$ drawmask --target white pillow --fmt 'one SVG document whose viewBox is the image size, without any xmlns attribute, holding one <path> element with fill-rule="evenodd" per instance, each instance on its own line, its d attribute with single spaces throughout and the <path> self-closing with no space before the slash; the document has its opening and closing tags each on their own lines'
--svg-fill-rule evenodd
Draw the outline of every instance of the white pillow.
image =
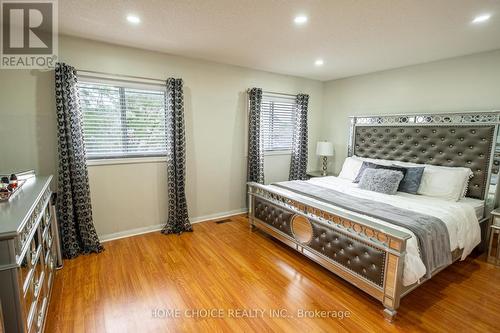
<svg viewBox="0 0 500 333">
<path fill-rule="evenodd" d="M 366 158 L 354 156 L 362 161 L 366 161 L 382 165 L 395 165 L 405 167 L 425 167 L 422 179 L 422 182 L 426 182 L 423 187 L 423 193 L 421 193 L 420 187 L 417 193 L 420 194 L 436 197 L 441 197 L 450 200 L 456 201 L 465 197 L 468 189 L 469 179 L 473 176 L 473 172 L 469 168 L 461 167 L 452 167 L 438 166 L 426 164 L 421 164 L 409 162 L 405 162 L 390 160 Z M 453 179 L 452 183 L 457 183 L 449 185 L 458 189 L 461 186 L 461 193 L 457 200 L 455 197 L 456 192 L 452 191 L 445 195 L 446 190 L 436 189 L 433 186 L 429 185 L 436 181 L 433 176 L 436 172 L 428 171 L 428 167 L 430 167 L 438 170 L 442 170 L 443 174 L 446 179 Z M 441 173 L 435 177 L 437 178 L 441 177 Z M 430 180 L 429 177 L 433 177 Z M 442 183 L 446 185 L 446 182 Z"/>
<path fill-rule="evenodd" d="M 360 169 L 363 162 L 364 161 L 354 156 L 352 157 L 347 157 L 344 162 L 342 168 L 342 169 L 338 177 L 341 178 L 352 181 L 354 181 L 354 180 L 358 174 Z"/>
<path fill-rule="evenodd" d="M 445 167 L 429 165 L 425 165 L 425 167 L 419 188 L 417 192 L 419 194 L 428 196 L 441 198 L 452 201 L 457 201 L 465 195 L 467 188 L 469 179 L 473 172 L 469 168 L 455 167 Z"/>
</svg>

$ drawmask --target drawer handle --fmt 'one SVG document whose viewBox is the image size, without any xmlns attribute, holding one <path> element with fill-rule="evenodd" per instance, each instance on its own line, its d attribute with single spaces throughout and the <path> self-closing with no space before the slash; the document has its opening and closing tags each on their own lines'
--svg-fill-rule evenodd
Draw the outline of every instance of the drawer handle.
<svg viewBox="0 0 500 333">
<path fill-rule="evenodd" d="M 40 328 L 42 324 L 43 320 L 43 309 L 42 312 L 41 311 L 38 315 L 37 322 L 37 327 Z"/>
<path fill-rule="evenodd" d="M 34 266 L 37 258 L 37 250 L 32 250 L 30 251 L 31 257 L 31 265 Z"/>
<path fill-rule="evenodd" d="M 37 298 L 40 291 L 40 282 L 38 279 L 38 281 L 34 283 L 34 296 L 35 300 Z"/>
<path fill-rule="evenodd" d="M 37 327 L 40 329 L 43 323 L 44 317 L 45 317 L 44 315 L 46 310 L 47 300 L 48 299 L 44 298 L 43 301 L 42 305 L 38 314 L 37 321 Z"/>
<path fill-rule="evenodd" d="M 41 290 L 41 288 L 43 284 L 45 276 L 45 272 L 43 271 L 42 271 L 37 281 L 37 282 L 34 283 L 34 298 L 36 299 L 38 296 Z"/>
</svg>

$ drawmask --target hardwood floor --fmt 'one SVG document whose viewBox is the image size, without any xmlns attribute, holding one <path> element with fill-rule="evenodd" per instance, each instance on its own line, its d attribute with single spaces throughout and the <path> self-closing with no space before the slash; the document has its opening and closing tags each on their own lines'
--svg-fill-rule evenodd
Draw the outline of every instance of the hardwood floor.
<svg viewBox="0 0 500 333">
<path fill-rule="evenodd" d="M 381 304 L 325 269 L 259 231 L 250 231 L 245 217 L 239 216 L 226 223 L 207 222 L 194 225 L 194 232 L 169 236 L 153 233 L 107 242 L 103 253 L 65 261 L 64 268 L 57 272 L 45 332 L 177 332 L 181 331 L 226 332 L 279 332 L 335 332 L 339 331 L 366 332 L 428 331 L 433 332 L 498 332 L 500 328 L 500 269 L 479 259 L 468 259 L 453 265 L 403 299 L 396 321 L 392 324 L 383 319 Z M 324 314 L 328 318 L 318 318 L 322 313 L 316 313 L 316 318 L 298 318 L 301 310 L 332 311 Z M 342 319 L 332 318 L 334 311 L 350 311 L 350 316 Z"/>
</svg>

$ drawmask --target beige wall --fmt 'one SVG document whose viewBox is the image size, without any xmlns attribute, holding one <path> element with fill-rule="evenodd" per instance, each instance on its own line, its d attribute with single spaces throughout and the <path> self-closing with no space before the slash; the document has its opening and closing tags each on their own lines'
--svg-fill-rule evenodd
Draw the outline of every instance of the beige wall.
<svg viewBox="0 0 500 333">
<path fill-rule="evenodd" d="M 338 172 L 347 153 L 348 127 L 348 116 L 353 115 L 428 112 L 454 112 L 476 110 L 487 110 L 500 109 L 500 50 L 483 53 L 440 61 L 337 80 L 325 82 L 323 107 L 324 111 L 321 139 L 331 140 L 335 143 L 336 155 L 333 168 Z"/>
<path fill-rule="evenodd" d="M 320 130 L 323 90 L 322 82 L 185 58 L 69 37 L 61 37 L 59 54 L 62 61 L 81 69 L 163 79 L 174 76 L 183 78 L 185 82 L 185 103 L 187 146 L 187 193 L 190 215 L 194 220 L 227 212 L 241 211 L 245 206 L 246 159 L 245 155 L 246 133 L 246 89 L 255 86 L 268 90 L 295 94 L 300 92 L 310 94 L 309 129 L 310 151 L 313 152 Z M 0 70 L 0 164 L 0 170 L 35 168 L 41 174 L 56 173 L 56 135 L 52 72 L 12 70 Z M 95 223 L 99 235 L 109 236 L 132 230 L 145 230 L 163 223 L 166 218 L 166 177 L 164 164 L 159 162 L 123 165 L 90 166 L 89 170 Z M 266 156 L 266 181 L 285 180 L 288 176 L 290 155 Z M 309 168 L 316 169 L 317 157 L 310 153 Z"/>
</svg>

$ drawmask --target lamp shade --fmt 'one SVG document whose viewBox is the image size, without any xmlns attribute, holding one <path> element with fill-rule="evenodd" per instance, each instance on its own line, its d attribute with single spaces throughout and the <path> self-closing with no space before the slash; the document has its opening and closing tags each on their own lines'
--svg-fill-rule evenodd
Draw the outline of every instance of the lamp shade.
<svg viewBox="0 0 500 333">
<path fill-rule="evenodd" d="M 318 141 L 317 144 L 316 154 L 320 156 L 333 156 L 334 154 L 334 148 L 332 143 L 331 142 L 323 141 Z"/>
</svg>

